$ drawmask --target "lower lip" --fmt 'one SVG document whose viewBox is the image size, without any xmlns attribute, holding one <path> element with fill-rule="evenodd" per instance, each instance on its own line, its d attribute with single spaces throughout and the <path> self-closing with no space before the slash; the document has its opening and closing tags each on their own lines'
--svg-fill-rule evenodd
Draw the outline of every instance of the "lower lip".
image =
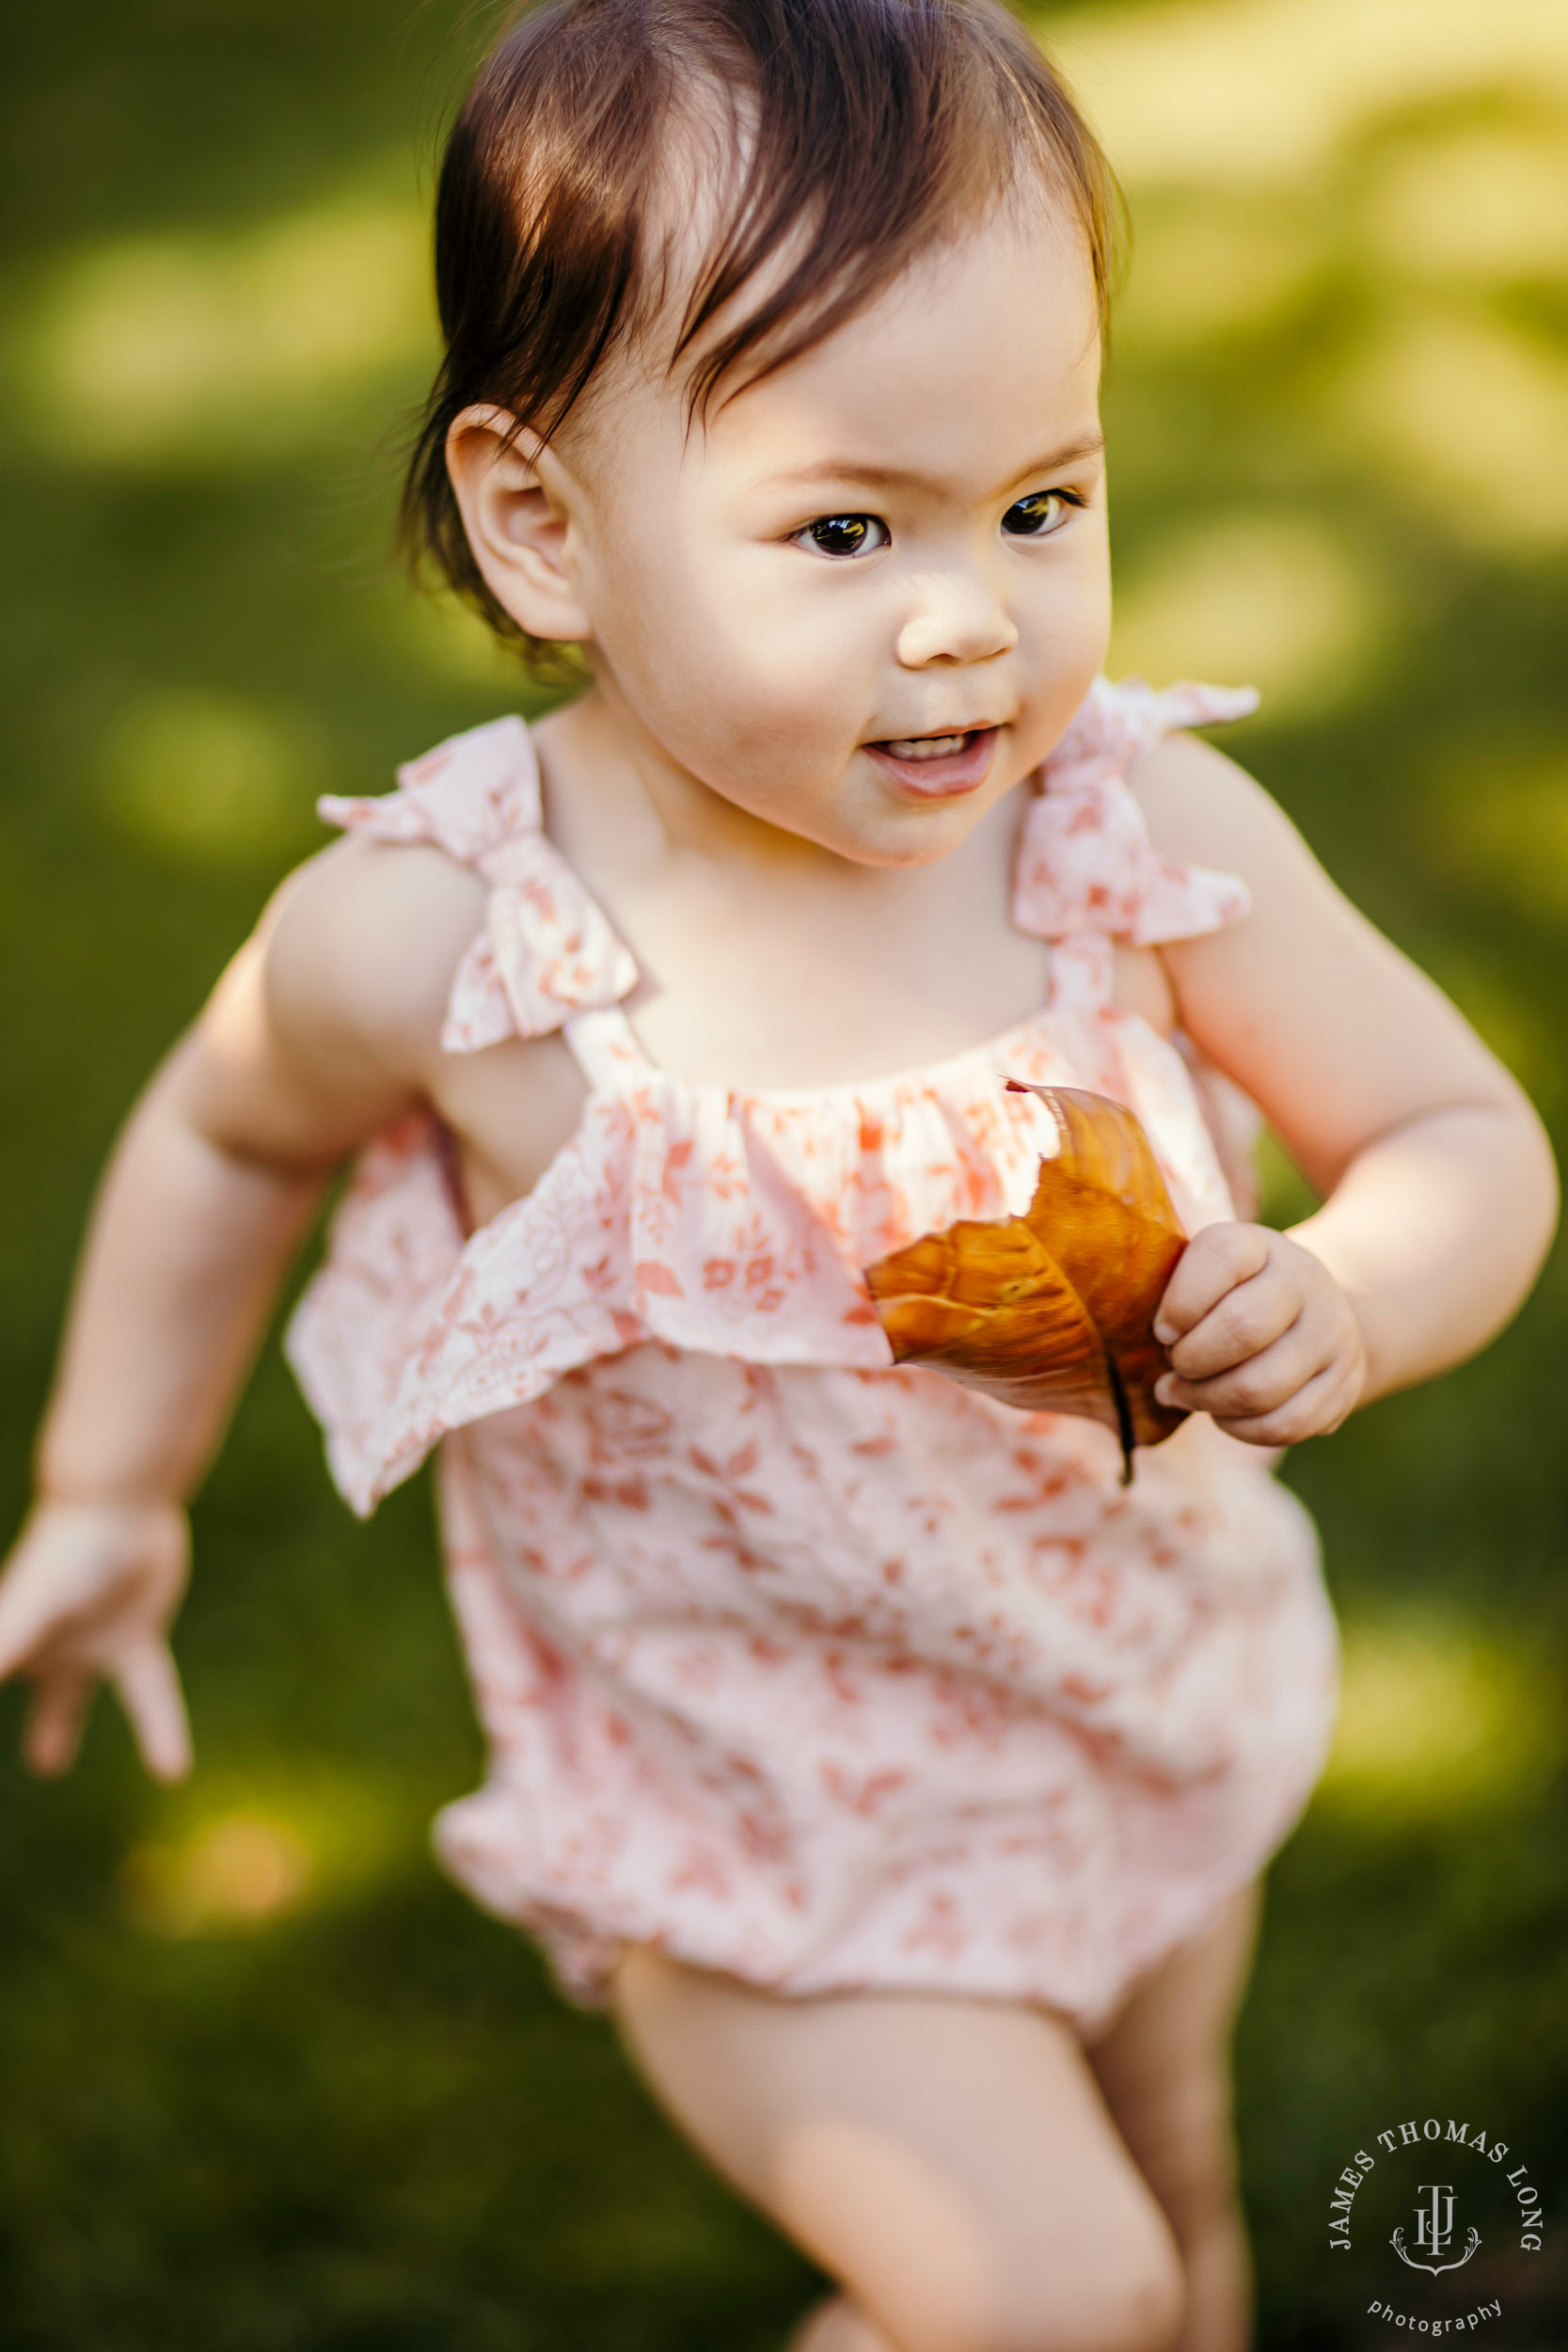
<svg viewBox="0 0 1568 2352">
<path fill-rule="evenodd" d="M 883 774 L 907 794 L 925 800 L 949 800 L 972 793 L 982 786 L 989 772 L 999 730 L 994 726 L 969 732 L 959 751 L 938 757 L 919 760 L 897 757 L 881 744 L 874 743 L 863 747 Z"/>
</svg>

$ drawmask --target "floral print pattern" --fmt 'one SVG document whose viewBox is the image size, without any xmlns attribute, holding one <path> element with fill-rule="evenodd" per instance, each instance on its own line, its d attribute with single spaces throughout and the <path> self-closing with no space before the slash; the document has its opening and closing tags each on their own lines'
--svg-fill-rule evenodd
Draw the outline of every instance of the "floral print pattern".
<svg viewBox="0 0 1568 2352">
<path fill-rule="evenodd" d="M 537 771 L 520 721 L 474 729 L 404 770 L 389 798 L 324 803 L 324 814 L 383 840 L 436 843 L 490 883 L 487 917 L 453 984 L 445 1041 L 451 1052 L 560 1028 L 591 1081 L 580 1125 L 531 1194 L 465 1238 L 433 1121 L 404 1120 L 367 1152 L 289 1341 L 344 1495 L 363 1513 L 437 1446 L 451 1589 L 492 1756 L 486 1787 L 440 1817 L 441 1855 L 477 1899 L 542 1937 L 567 1989 L 598 1999 L 619 1944 L 635 1939 L 788 1993 L 896 1985 L 1038 2001 L 1096 2030 L 1139 1974 L 1201 1928 L 1287 1833 L 1320 1771 L 1335 1708 L 1336 1642 L 1308 1520 L 1258 1456 L 1198 1420 L 1138 1463 L 1124 1493 L 1115 1442 L 1093 1423 L 1016 1412 L 927 1373 L 894 1367 L 860 1269 L 928 1229 L 1023 1207 L 1055 1128 L 1006 1078 L 1091 1087 L 1138 1111 L 1188 1231 L 1235 1213 L 1198 1089 L 1179 1049 L 1110 1000 L 1111 943 L 1191 937 L 1246 913 L 1240 882 L 1157 857 L 1124 771 L 1174 726 L 1240 715 L 1250 694 L 1099 683 L 1038 779 L 1020 852 L 1014 919 L 1053 943 L 1051 1002 L 1008 1034 L 926 1071 L 803 1093 L 748 1092 L 673 1078 L 651 1066 L 623 1009 L 636 962 L 542 832 Z"/>
</svg>

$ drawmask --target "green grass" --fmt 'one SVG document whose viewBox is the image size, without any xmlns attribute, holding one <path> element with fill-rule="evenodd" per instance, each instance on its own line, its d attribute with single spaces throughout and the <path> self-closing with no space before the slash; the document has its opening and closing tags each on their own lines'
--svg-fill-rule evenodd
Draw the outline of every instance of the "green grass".
<svg viewBox="0 0 1568 2352">
<path fill-rule="evenodd" d="M 479 1756 L 419 1487 L 358 1528 L 328 1489 L 312 1425 L 269 1354 L 197 1516 L 199 1574 L 180 1634 L 202 1768 L 189 1793 L 150 1789 L 105 1706 L 71 1781 L 36 1786 L 13 1763 L 20 1698 L 0 1693 L 0 2345 L 34 2352 L 403 2352 L 765 2351 L 812 2292 L 806 2268 L 706 2176 L 650 2109 L 603 2022 L 562 2008 L 529 1948 L 446 1887 L 424 1842 L 434 1806 L 472 1785 Z M 429 180 L 429 140 L 488 12 L 404 0 L 87 0 L 8 25 L 5 106 L 4 675 L 8 753 L 0 823 L 0 982 L 8 1014 L 0 1172 L 0 1480 L 15 1515 L 76 1232 L 116 1119 L 311 831 L 312 789 L 379 790 L 392 762 L 520 700 L 504 664 L 410 604 L 386 561 L 396 437 L 429 360 L 416 296 L 379 294 L 358 326 L 327 312 L 291 342 L 313 271 L 353 264 L 375 293 Z M 1537 261 L 1439 284 L 1389 256 L 1388 194 L 1478 125 L 1530 151 L 1561 119 L 1501 67 L 1457 92 L 1390 91 L 1269 197 L 1130 170 L 1148 271 L 1210 221 L 1305 257 L 1268 295 L 1174 330 L 1134 278 L 1110 397 L 1119 563 L 1134 647 L 1196 642 L 1212 675 L 1256 645 L 1282 690 L 1233 740 L 1363 906 L 1452 988 L 1559 1120 L 1568 874 L 1568 565 L 1560 534 L 1490 524 L 1475 485 L 1421 474 L 1344 415 L 1367 358 L 1414 304 L 1514 340 L 1555 383 L 1568 355 L 1568 284 Z M 1289 1470 L 1322 1523 L 1332 1586 L 1354 1641 L 1372 1635 L 1362 1745 L 1274 1869 L 1261 1960 L 1239 2042 L 1243 2143 L 1270 2352 L 1361 2344 L 1367 2300 L 1332 2268 L 1323 2223 L 1333 2174 L 1390 2121 L 1467 2111 L 1524 2153 L 1552 2212 L 1568 2176 L 1568 1792 L 1562 1772 L 1565 1288 L 1560 1258 L 1515 1328 L 1487 1358 L 1428 1391 L 1376 1407 Z M 233 1820 L 260 1821 L 304 1890 L 250 1926 L 187 1901 L 193 1853 Z M 1202 535 L 1240 515 L 1261 536 L 1278 643 L 1203 598 Z M 1517 2346 L 1561 2341 L 1568 2279 L 1552 2239 L 1529 2274 L 1486 2256 Z M 1191 10 L 1090 8 L 1069 26 L 1076 48 L 1185 23 Z M 1302 520 L 1334 541 L 1291 682 Z"/>
</svg>

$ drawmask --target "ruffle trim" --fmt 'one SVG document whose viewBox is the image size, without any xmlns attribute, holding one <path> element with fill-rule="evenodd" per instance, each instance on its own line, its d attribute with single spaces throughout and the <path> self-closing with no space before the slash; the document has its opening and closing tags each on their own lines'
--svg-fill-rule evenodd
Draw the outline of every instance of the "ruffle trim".
<svg viewBox="0 0 1568 2352">
<path fill-rule="evenodd" d="M 1179 1213 L 1189 1231 L 1230 1211 L 1211 1142 L 1176 1050 L 1130 1016 L 1081 1026 L 1046 1014 L 995 1045 L 919 1078 L 882 1081 L 821 1102 L 744 1096 L 653 1074 L 629 1093 L 592 1095 L 578 1130 L 533 1189 L 465 1242 L 449 1190 L 435 1122 L 408 1120 L 368 1152 L 335 1220 L 326 1259 L 290 1325 L 286 1352 L 326 1433 L 334 1480 L 361 1516 L 411 1473 L 448 1431 L 537 1399 L 562 1375 L 645 1342 L 759 1363 L 887 1370 L 893 1359 L 859 1270 L 875 1259 L 958 1218 L 1020 1213 L 1033 1195 L 1040 1158 L 1057 1147 L 1057 1128 L 1032 1094 L 1007 1091 L 1006 1074 L 1039 1084 L 1085 1083 L 1131 1103 L 1151 1133 Z"/>
<path fill-rule="evenodd" d="M 527 1038 L 552 1032 L 575 1012 L 615 1005 L 638 984 L 638 966 L 579 880 L 544 834 L 537 762 L 523 721 L 510 716 L 449 739 L 422 758 L 398 769 L 399 791 L 380 798 L 325 797 L 317 806 L 325 820 L 386 843 L 432 843 L 478 872 L 491 886 L 485 923 L 463 959 L 452 985 L 441 1043 L 448 1053 L 474 1052 L 515 1035 Z"/>
<path fill-rule="evenodd" d="M 1032 1096 L 1007 1093 L 1003 1073 L 975 1068 L 945 1089 L 902 1082 L 803 1130 L 800 1109 L 653 1076 L 631 1096 L 591 1096 L 578 1130 L 533 1189 L 465 1242 L 445 1181 L 434 1121 L 408 1120 L 369 1150 L 334 1221 L 326 1261 L 295 1311 L 285 1347 L 309 1401 L 325 1427 L 334 1480 L 361 1515 L 409 1475 L 448 1430 L 534 1400 L 569 1370 L 647 1341 L 763 1363 L 887 1369 L 893 1359 L 858 1268 L 958 1216 L 992 1216 L 1025 1206 L 1056 1130 Z M 1010 1068 L 1040 1078 L 1070 1074 L 1048 1044 L 1022 1036 Z"/>
<path fill-rule="evenodd" d="M 1247 886 L 1237 877 L 1164 859 L 1152 847 L 1141 805 L 1125 781 L 1125 771 L 1179 727 L 1227 723 L 1251 713 L 1259 700 L 1255 691 L 1181 683 L 1158 692 L 1138 679 L 1114 683 L 1101 677 L 1041 772 L 1042 788 L 1025 817 L 1015 880 L 1013 920 L 1025 933 L 1053 940 L 1098 934 L 1146 946 L 1209 933 L 1246 915 L 1251 905 Z"/>
</svg>

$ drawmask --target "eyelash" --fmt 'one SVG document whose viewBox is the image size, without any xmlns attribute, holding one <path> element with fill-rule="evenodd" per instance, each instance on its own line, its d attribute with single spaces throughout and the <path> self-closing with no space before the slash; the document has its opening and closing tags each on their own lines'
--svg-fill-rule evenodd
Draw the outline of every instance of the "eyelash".
<svg viewBox="0 0 1568 2352">
<path fill-rule="evenodd" d="M 818 516 L 791 535 L 791 543 L 836 562 L 854 561 L 891 543 L 891 534 L 881 518 L 866 514 L 847 513 Z M 1014 502 L 1001 521 L 1006 532 L 1007 516 L 1033 503 L 1055 501 L 1068 510 L 1083 510 L 1088 501 L 1080 494 L 1061 487 L 1031 494 Z M 868 548 L 862 544 L 833 548 L 824 546 L 820 535 L 834 532 L 858 533 L 863 540 L 868 532 L 881 534 Z M 1006 534 L 1012 538 L 1035 539 L 1053 536 L 1066 519 L 1065 516 L 1049 530 L 1039 532 L 1013 532 Z"/>
</svg>

